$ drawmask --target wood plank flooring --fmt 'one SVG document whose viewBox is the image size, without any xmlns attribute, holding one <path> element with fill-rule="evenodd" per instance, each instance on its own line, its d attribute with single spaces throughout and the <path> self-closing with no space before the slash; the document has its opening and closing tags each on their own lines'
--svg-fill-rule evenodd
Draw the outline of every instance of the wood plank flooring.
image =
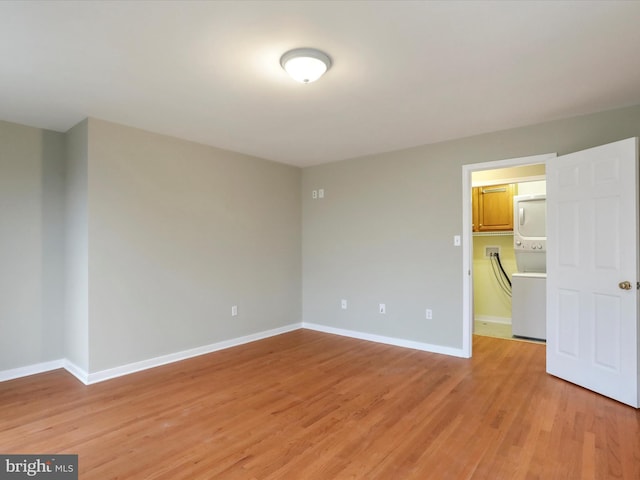
<svg viewBox="0 0 640 480">
<path fill-rule="evenodd" d="M 307 479 L 640 479 L 640 412 L 545 374 L 545 345 L 474 336 L 474 358 L 467 360 L 303 330 L 279 336 L 85 387 L 63 369 L 0 383 L 0 453 L 79 453 L 80 479 Z"/>
</svg>

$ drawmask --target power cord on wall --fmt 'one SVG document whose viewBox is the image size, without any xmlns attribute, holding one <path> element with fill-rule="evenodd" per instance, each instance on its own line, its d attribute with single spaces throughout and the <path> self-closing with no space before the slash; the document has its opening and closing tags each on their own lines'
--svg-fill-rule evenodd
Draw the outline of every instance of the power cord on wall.
<svg viewBox="0 0 640 480">
<path fill-rule="evenodd" d="M 490 261 L 493 273 L 501 289 L 507 295 L 511 298 L 512 292 L 511 294 L 512 286 L 511 281 L 502 264 L 500 258 L 499 253 L 493 251 L 490 255 Z"/>
</svg>

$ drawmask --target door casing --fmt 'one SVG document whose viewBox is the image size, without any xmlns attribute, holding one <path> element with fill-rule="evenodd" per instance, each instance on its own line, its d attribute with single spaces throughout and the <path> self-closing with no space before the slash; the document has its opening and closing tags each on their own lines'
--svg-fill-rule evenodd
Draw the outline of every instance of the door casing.
<svg viewBox="0 0 640 480">
<path fill-rule="evenodd" d="M 543 154 L 488 162 L 463 165 L 462 170 L 462 190 L 463 194 L 462 231 L 463 260 L 462 275 L 463 301 L 463 337 L 462 348 L 463 356 L 469 359 L 472 355 L 473 309 L 473 267 L 472 263 L 473 257 L 472 218 L 471 192 L 472 186 L 471 178 L 473 172 L 537 164 L 545 164 L 550 159 L 558 157 L 556 153 Z"/>
</svg>

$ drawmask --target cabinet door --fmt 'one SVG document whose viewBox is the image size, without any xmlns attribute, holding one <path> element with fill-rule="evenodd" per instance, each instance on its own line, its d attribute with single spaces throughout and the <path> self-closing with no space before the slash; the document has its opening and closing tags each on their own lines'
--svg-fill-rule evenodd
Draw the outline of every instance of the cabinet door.
<svg viewBox="0 0 640 480">
<path fill-rule="evenodd" d="M 508 184 L 483 187 L 479 187 L 478 196 L 478 231 L 508 231 L 513 230 L 513 185 Z"/>
</svg>

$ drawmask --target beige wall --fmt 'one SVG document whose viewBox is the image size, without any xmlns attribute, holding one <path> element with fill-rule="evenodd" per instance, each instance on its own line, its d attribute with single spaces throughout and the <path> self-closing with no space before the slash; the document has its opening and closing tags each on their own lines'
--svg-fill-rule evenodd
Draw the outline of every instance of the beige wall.
<svg viewBox="0 0 640 480">
<path fill-rule="evenodd" d="M 533 165 L 527 165 L 489 170 L 485 170 L 472 172 L 472 187 L 496 184 L 499 183 L 516 183 L 525 178 L 539 177 L 544 178 L 545 174 L 545 164 L 535 164 Z"/>
<path fill-rule="evenodd" d="M 509 324 L 511 320 L 511 297 L 502 290 L 494 275 L 490 258 L 485 256 L 485 247 L 496 246 L 500 248 L 500 260 L 509 277 L 517 271 L 513 243 L 513 235 L 505 235 L 503 236 L 473 236 L 473 280 L 474 302 L 474 319 L 478 320 L 501 321 Z"/>
<path fill-rule="evenodd" d="M 60 359 L 63 347 L 63 249 L 64 173 L 64 136 L 58 133 L 0 121 L 0 371 Z"/>
<path fill-rule="evenodd" d="M 88 119 L 62 134 L 0 122 L 0 310 L 0 371 L 66 358 L 82 373 L 91 373 L 301 322 L 301 169 L 98 120 Z M 238 316 L 231 317 L 231 305 L 238 305 Z"/>
<path fill-rule="evenodd" d="M 73 128 L 67 135 L 0 122 L 0 260 L 7 266 L 0 273 L 1 371 L 66 356 L 89 373 L 301 321 L 459 349 L 462 341 L 462 249 L 452 245 L 452 236 L 461 234 L 462 165 L 553 152 L 563 154 L 640 134 L 640 106 L 634 107 L 318 166 L 300 169 L 92 119 Z M 311 190 L 324 188 L 325 199 L 312 200 Z M 377 313 L 378 302 L 387 304 L 387 315 Z M 433 308 L 433 320 L 425 320 L 424 308 Z M 239 305 L 239 316 L 230 317 L 231 305 Z M 68 170 L 66 190 L 63 180 L 65 156 Z M 339 309 L 342 298 L 349 300 L 348 310 Z"/>
<path fill-rule="evenodd" d="M 76 367 L 86 372 L 89 368 L 89 357 L 88 276 L 89 272 L 88 255 L 88 123 L 86 119 L 68 131 L 66 135 L 65 240 L 65 329 L 64 356 Z"/>
<path fill-rule="evenodd" d="M 628 108 L 493 133 L 399 151 L 306 168 L 303 172 L 303 321 L 331 327 L 461 349 L 463 334 L 462 301 L 462 248 L 453 246 L 452 238 L 462 232 L 462 165 L 555 152 L 560 155 L 634 136 L 640 135 L 640 106 Z M 311 200 L 311 190 L 324 187 L 327 197 L 323 200 Z M 387 315 L 377 314 L 377 303 L 387 303 Z M 349 310 L 340 310 L 340 298 L 349 299 Z M 425 308 L 433 308 L 433 320 L 425 320 Z"/>
<path fill-rule="evenodd" d="M 271 329 L 301 322 L 301 244 L 300 169 L 165 136 L 89 118 L 88 216 L 89 220 L 89 371 L 93 372 Z M 231 317 L 231 305 L 238 305 L 238 317 Z"/>
</svg>

